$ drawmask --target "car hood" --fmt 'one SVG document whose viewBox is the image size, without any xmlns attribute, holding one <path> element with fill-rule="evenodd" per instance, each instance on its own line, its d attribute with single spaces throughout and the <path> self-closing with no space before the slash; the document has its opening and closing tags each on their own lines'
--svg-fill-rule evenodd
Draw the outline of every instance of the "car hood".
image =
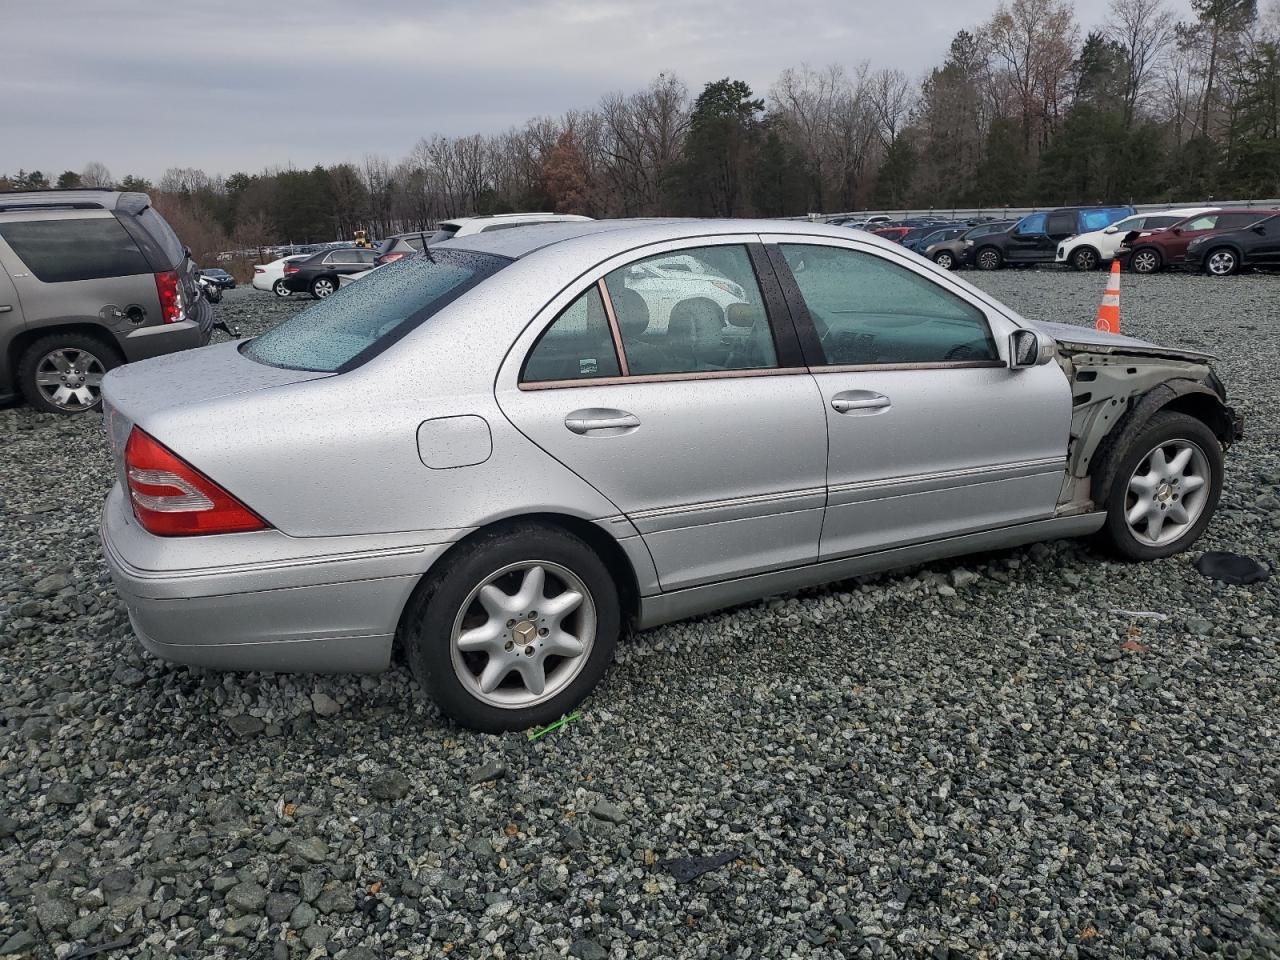
<svg viewBox="0 0 1280 960">
<path fill-rule="evenodd" d="M 1038 321 L 1028 321 L 1032 326 L 1052 337 L 1058 344 L 1069 352 L 1115 353 L 1119 354 L 1149 356 L 1201 362 L 1215 359 L 1212 355 L 1198 351 L 1167 347 L 1123 335 L 1113 334 L 1090 327 L 1078 325 Z"/>
</svg>

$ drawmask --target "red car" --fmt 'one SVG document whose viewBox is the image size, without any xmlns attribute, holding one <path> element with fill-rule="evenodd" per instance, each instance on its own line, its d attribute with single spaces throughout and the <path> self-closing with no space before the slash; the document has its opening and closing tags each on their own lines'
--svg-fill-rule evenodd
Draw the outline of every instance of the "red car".
<svg viewBox="0 0 1280 960">
<path fill-rule="evenodd" d="M 1154 273 L 1166 267 L 1183 263 L 1189 242 L 1210 233 L 1243 228 L 1280 211 L 1261 209 L 1233 209 L 1212 211 L 1187 218 L 1166 228 L 1148 233 L 1142 233 L 1125 241 L 1120 247 L 1117 254 L 1122 264 L 1139 273 Z"/>
<path fill-rule="evenodd" d="M 870 231 L 875 235 L 883 237 L 894 242 L 901 242 L 903 237 L 914 228 L 902 226 L 891 227 Z"/>
</svg>

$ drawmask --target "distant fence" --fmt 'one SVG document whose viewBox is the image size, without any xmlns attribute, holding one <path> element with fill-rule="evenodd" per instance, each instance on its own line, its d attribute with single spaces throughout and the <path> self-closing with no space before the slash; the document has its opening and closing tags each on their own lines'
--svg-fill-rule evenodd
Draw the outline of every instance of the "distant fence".
<svg viewBox="0 0 1280 960">
<path fill-rule="evenodd" d="M 805 217 L 792 217 L 786 219 L 803 220 L 825 220 L 835 217 L 867 217 L 879 215 L 887 215 L 894 219 L 906 219 L 925 216 L 945 216 L 955 219 L 964 219 L 982 216 L 995 217 L 1001 219 L 1016 219 L 1031 213 L 1050 210 L 1062 205 L 1049 204 L 1029 207 L 948 208 L 908 209 L 874 209 L 816 214 L 812 213 Z M 1194 200 L 1147 204 L 1134 204 L 1135 209 L 1142 213 L 1185 207 L 1255 207 L 1265 209 L 1280 209 L 1280 199 L 1267 199 L 1210 200 Z"/>
</svg>

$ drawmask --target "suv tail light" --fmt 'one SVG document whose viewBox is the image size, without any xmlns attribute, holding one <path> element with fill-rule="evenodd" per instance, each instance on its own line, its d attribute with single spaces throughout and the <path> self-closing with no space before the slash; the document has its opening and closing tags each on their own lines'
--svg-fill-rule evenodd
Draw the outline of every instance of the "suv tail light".
<svg viewBox="0 0 1280 960">
<path fill-rule="evenodd" d="M 174 323 L 184 319 L 184 308 L 177 271 L 168 271 L 155 274 L 155 280 L 161 308 L 161 315 L 164 323 Z"/>
<path fill-rule="evenodd" d="M 180 536 L 242 532 L 266 529 L 270 526 L 251 510 L 137 426 L 130 432 L 125 451 L 126 476 L 133 512 L 144 529 L 158 536 Z"/>
</svg>

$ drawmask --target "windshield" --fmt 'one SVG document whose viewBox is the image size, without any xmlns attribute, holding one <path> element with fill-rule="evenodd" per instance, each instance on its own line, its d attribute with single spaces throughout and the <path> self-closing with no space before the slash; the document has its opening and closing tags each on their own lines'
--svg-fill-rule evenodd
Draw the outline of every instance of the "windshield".
<svg viewBox="0 0 1280 960">
<path fill-rule="evenodd" d="M 341 373 L 354 368 L 379 353 L 462 294 L 509 263 L 509 259 L 462 250 L 438 250 L 429 255 L 407 257 L 384 266 L 304 310 L 241 347 L 243 355 L 271 366 L 319 372 Z"/>
</svg>

